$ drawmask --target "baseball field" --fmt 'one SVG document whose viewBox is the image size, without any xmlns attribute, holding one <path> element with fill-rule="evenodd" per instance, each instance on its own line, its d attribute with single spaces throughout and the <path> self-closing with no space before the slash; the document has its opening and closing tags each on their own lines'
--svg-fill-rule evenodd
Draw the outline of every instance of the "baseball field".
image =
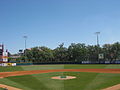
<svg viewBox="0 0 120 90">
<path fill-rule="evenodd" d="M 37 65 L 25 66 L 7 67 L 0 67 L 0 82 L 1 86 L 4 85 L 10 86 L 16 88 L 18 88 L 18 90 L 100 90 L 104 89 L 109 90 L 111 89 L 105 89 L 119 84 L 120 84 L 120 66 L 119 64 L 113 65 L 86 65 L 76 65 L 70 64 L 72 65 Z M 51 79 L 51 77 L 55 77 L 58 76 L 73 76 L 77 78 L 73 79 L 63 80 Z M 114 88 L 110 90 L 119 90 Z M 2 89 L 0 89 L 0 90 L 4 90 Z M 2 86 L 1 88 L 3 88 Z M 10 90 L 9 88 L 8 90 Z M 119 88 L 120 90 L 120 87 Z"/>
</svg>

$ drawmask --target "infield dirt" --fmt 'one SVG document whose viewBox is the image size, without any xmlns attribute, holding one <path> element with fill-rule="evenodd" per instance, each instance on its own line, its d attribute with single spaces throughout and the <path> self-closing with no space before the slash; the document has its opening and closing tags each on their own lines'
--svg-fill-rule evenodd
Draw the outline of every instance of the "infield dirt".
<svg viewBox="0 0 120 90">
<path fill-rule="evenodd" d="M 21 71 L 7 72 L 1 72 L 0 74 L 0 78 L 8 77 L 13 76 L 19 76 L 24 75 L 37 74 L 44 73 L 57 72 L 88 72 L 101 73 L 120 73 L 120 69 L 58 69 L 56 70 L 39 70 L 25 71 Z"/>
</svg>

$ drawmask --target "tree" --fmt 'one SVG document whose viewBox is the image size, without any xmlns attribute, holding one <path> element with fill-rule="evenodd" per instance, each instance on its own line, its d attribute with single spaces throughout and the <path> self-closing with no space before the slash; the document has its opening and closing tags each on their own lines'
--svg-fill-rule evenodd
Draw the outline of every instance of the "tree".
<svg viewBox="0 0 120 90">
<path fill-rule="evenodd" d="M 27 57 L 27 60 L 30 61 L 34 62 L 35 63 L 42 63 L 46 62 L 44 63 L 51 62 L 79 62 L 87 60 L 87 61 L 91 61 L 95 62 L 99 60 L 100 63 L 100 61 L 109 60 L 111 62 L 113 62 L 117 60 L 120 60 L 120 43 L 118 42 L 117 42 L 113 44 L 106 44 L 101 47 L 96 45 L 90 45 L 86 46 L 85 44 L 77 43 L 78 44 L 72 43 L 68 48 L 64 47 L 64 43 L 60 44 L 57 48 L 53 49 L 53 50 L 49 48 L 44 46 L 31 48 L 32 49 L 28 49 L 24 52 L 26 52 L 26 57 L 25 56 L 21 56 L 21 58 L 25 58 Z M 104 54 L 104 60 L 100 59 L 98 59 L 98 54 L 102 54 L 100 53 Z"/>
<path fill-rule="evenodd" d="M 59 45 L 60 46 L 55 49 L 54 50 L 54 57 L 55 61 L 60 62 L 64 62 L 68 60 L 68 51 L 66 47 L 64 47 L 64 43 L 63 43 Z"/>
<path fill-rule="evenodd" d="M 44 46 L 40 47 L 35 47 L 30 50 L 28 50 L 26 51 L 26 55 L 29 61 L 30 60 L 31 60 L 36 63 L 41 62 L 48 62 L 52 61 L 54 57 L 53 56 L 52 50 Z"/>
<path fill-rule="evenodd" d="M 103 45 L 103 52 L 104 50 L 106 60 L 110 60 L 108 61 L 112 62 L 116 60 L 120 59 L 120 43 L 118 42 L 117 42 L 113 44 L 107 44 Z"/>
<path fill-rule="evenodd" d="M 73 43 L 68 47 L 69 57 L 70 60 L 80 62 L 78 61 L 86 60 L 87 54 L 87 49 L 85 45 L 86 44 L 82 44 L 78 43 L 78 44 Z"/>
</svg>

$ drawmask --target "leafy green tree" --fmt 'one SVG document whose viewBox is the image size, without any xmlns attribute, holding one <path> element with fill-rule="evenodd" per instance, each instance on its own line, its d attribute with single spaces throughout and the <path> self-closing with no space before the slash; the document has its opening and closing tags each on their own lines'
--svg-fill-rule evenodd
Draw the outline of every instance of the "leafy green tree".
<svg viewBox="0 0 120 90">
<path fill-rule="evenodd" d="M 69 59 L 76 62 L 84 60 L 86 60 L 87 54 L 87 49 L 85 45 L 86 44 L 82 44 L 78 43 L 79 44 L 72 43 L 68 48 L 69 55 Z"/>
<path fill-rule="evenodd" d="M 113 44 L 107 44 L 103 45 L 103 50 L 105 55 L 105 59 L 111 61 L 112 62 L 116 60 L 119 60 L 120 58 L 120 43 L 118 42 L 117 42 Z"/>
<path fill-rule="evenodd" d="M 28 60 L 32 60 L 34 63 L 43 62 L 51 62 L 52 61 L 54 57 L 53 58 L 53 54 L 52 50 L 44 46 L 40 47 L 35 47 L 30 50 L 28 50 L 26 51 L 26 55 L 28 59 Z"/>
<path fill-rule="evenodd" d="M 64 47 L 64 43 L 63 43 L 59 45 L 60 46 L 55 49 L 54 50 L 54 57 L 55 61 L 60 62 L 64 62 L 68 60 L 68 51 L 66 47 Z"/>
<path fill-rule="evenodd" d="M 57 48 L 53 49 L 53 50 L 49 48 L 44 46 L 31 48 L 32 49 L 28 49 L 24 52 L 26 52 L 26 57 L 24 56 L 20 57 L 23 59 L 23 58 L 27 58 L 27 60 L 31 62 L 31 61 L 35 63 L 48 62 L 79 62 L 87 60 L 88 61 L 103 61 L 107 60 L 111 62 L 118 60 L 120 60 L 120 43 L 118 42 L 117 42 L 113 44 L 106 44 L 101 47 L 96 45 L 90 45 L 86 46 L 85 44 L 77 43 L 78 44 L 72 43 L 68 48 L 64 47 L 64 43 L 60 44 Z M 102 54 L 100 53 L 104 54 L 104 60 L 99 60 L 98 58 L 98 54 Z"/>
</svg>

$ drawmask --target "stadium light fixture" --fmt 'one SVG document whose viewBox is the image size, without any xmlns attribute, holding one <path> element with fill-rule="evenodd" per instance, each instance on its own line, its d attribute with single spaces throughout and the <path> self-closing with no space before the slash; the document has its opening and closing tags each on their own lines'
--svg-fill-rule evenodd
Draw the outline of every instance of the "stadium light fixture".
<svg viewBox="0 0 120 90">
<path fill-rule="evenodd" d="M 99 36 L 100 32 L 95 32 L 95 33 L 97 36 L 97 46 L 99 46 Z"/>
<path fill-rule="evenodd" d="M 24 52 L 25 56 L 25 61 L 26 59 L 26 51 L 25 50 L 27 49 L 26 45 L 28 36 L 27 38 L 27 36 L 23 36 L 23 37 L 25 41 L 25 48 Z"/>
</svg>

